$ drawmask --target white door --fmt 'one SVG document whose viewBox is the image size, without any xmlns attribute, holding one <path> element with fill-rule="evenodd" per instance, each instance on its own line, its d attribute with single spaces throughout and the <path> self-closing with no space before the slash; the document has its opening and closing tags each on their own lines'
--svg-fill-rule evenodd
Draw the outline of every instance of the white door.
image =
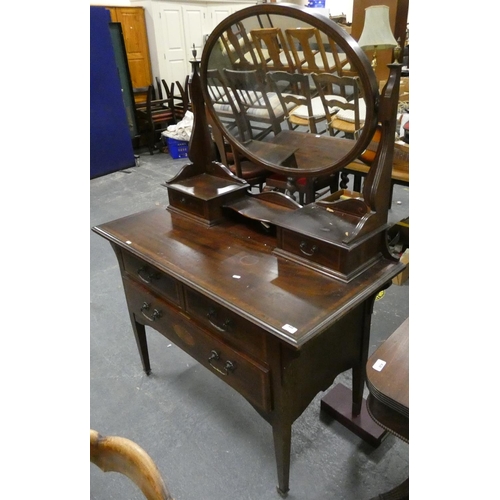
<svg viewBox="0 0 500 500">
<path fill-rule="evenodd" d="M 200 60 L 204 43 L 204 35 L 209 29 L 209 22 L 207 16 L 207 9 L 205 5 L 192 5 L 188 6 L 184 5 L 182 8 L 184 25 L 184 40 L 186 52 L 185 54 L 187 61 L 193 59 L 193 47 L 196 51 L 196 58 Z M 192 70 L 189 67 L 189 72 Z"/>
<path fill-rule="evenodd" d="M 154 2 L 154 11 L 158 10 L 158 18 L 154 12 L 155 20 L 155 28 L 160 27 L 160 34 L 155 38 L 160 78 L 164 79 L 169 83 L 177 81 L 184 82 L 186 75 L 191 74 L 191 66 L 189 62 L 193 57 L 192 52 L 194 44 L 197 53 L 196 57 L 200 60 L 206 38 L 221 21 L 236 11 L 253 4 L 212 4 L 205 2 L 195 3 L 181 2 Z M 153 63 L 153 73 L 156 67 Z"/>
<path fill-rule="evenodd" d="M 210 32 L 222 21 L 235 11 L 233 7 L 227 6 L 213 6 L 208 8 L 208 14 L 210 17 Z"/>
<path fill-rule="evenodd" d="M 231 14 L 237 11 L 247 7 L 255 5 L 251 3 L 246 4 L 244 3 L 237 3 L 233 4 L 225 4 L 210 6 L 208 6 L 208 14 L 210 18 L 211 23 L 210 28 L 211 32 L 217 25 Z"/>
<path fill-rule="evenodd" d="M 189 72 L 189 64 L 186 58 L 186 54 L 184 38 L 184 25 L 182 8 L 182 4 L 167 3 L 163 3 L 160 11 L 161 21 L 161 27 L 163 43 L 163 60 L 162 76 L 168 83 L 177 81 L 184 82 L 185 77 Z"/>
</svg>

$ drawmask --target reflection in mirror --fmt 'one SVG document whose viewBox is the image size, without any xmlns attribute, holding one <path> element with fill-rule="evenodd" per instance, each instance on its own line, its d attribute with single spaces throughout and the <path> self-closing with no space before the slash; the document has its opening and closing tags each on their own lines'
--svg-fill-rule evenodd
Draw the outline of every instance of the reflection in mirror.
<svg viewBox="0 0 500 500">
<path fill-rule="evenodd" d="M 329 27 L 324 31 L 303 21 L 303 12 L 297 17 L 274 14 L 240 16 L 238 20 L 223 27 L 216 42 L 211 45 L 206 66 L 205 82 L 212 109 L 228 136 L 251 154 L 270 150 L 259 144 L 263 142 L 290 146 L 290 155 L 281 155 L 288 161 L 293 154 L 295 160 L 284 163 L 300 169 L 318 171 L 332 166 L 352 150 L 363 129 L 367 108 L 365 102 L 363 84 L 358 76 L 359 70 L 347 54 L 351 52 L 347 36 L 341 36 Z M 301 134 L 313 134 L 327 140 L 332 137 L 343 140 L 336 142 L 329 157 L 316 157 L 316 164 L 311 165 L 311 153 L 302 149 L 311 142 L 295 141 Z"/>
</svg>

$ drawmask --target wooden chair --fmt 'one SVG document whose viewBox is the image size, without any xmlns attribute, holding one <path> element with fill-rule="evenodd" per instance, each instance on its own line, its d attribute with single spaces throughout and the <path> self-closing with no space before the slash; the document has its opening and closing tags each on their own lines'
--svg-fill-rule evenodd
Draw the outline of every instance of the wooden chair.
<svg viewBox="0 0 500 500">
<path fill-rule="evenodd" d="M 334 65 L 330 67 L 328 72 L 334 73 L 340 76 L 357 76 L 357 72 L 352 68 L 349 60 L 347 56 L 344 51 L 340 50 L 338 45 L 332 38 L 328 38 L 328 44 L 325 44 L 325 49 L 327 56 L 327 60 L 331 63 L 333 58 Z"/>
<path fill-rule="evenodd" d="M 278 191 L 287 194 L 295 200 L 297 194 L 299 204 L 304 205 L 314 202 L 318 197 L 322 196 L 328 192 L 332 194 L 338 190 L 339 182 L 339 173 L 335 173 L 329 175 L 308 179 L 301 177 L 295 177 L 278 174 L 272 174 L 266 178 L 266 182 L 263 191 Z M 308 197 L 312 194 L 312 198 Z"/>
<path fill-rule="evenodd" d="M 169 100 L 170 98 L 170 106 L 174 111 L 175 118 L 176 122 L 180 121 L 184 116 L 186 107 L 183 95 L 175 93 L 176 83 L 172 82 L 169 86 L 166 81 L 167 80 L 162 79 L 162 84 L 166 95 Z"/>
<path fill-rule="evenodd" d="M 223 70 L 216 69 L 207 71 L 208 90 L 211 95 L 214 108 L 220 119 L 228 130 L 237 129 L 237 134 L 242 142 L 254 139 L 260 139 L 271 132 L 278 134 L 281 130 L 281 123 L 284 119 L 284 115 L 280 101 L 275 93 L 268 93 L 262 73 L 256 69 L 250 70 L 234 70 L 223 68 Z"/>
<path fill-rule="evenodd" d="M 231 129 L 237 126 L 237 122 L 239 111 L 235 106 L 232 97 L 220 70 L 218 69 L 207 69 L 207 87 L 213 107 L 219 118 L 226 128 Z"/>
<path fill-rule="evenodd" d="M 97 431 L 90 429 L 90 461 L 99 467 L 103 472 L 107 472 L 111 471 L 120 473 L 126 476 L 138 486 L 147 500 L 174 500 L 163 480 L 160 472 L 152 459 L 141 447 L 131 440 L 117 436 L 102 436 Z"/>
<path fill-rule="evenodd" d="M 230 146 L 230 144 L 225 140 L 221 130 L 213 121 L 210 115 L 207 112 L 207 120 L 211 127 L 211 132 L 219 154 L 220 162 L 224 165 L 229 168 L 232 173 L 241 179 L 245 180 L 251 187 L 258 186 L 260 192 L 262 192 L 265 181 L 271 172 L 255 164 L 242 156 Z"/>
<path fill-rule="evenodd" d="M 175 84 L 179 92 L 178 96 L 180 97 L 182 104 L 184 115 L 188 111 L 192 111 L 192 107 L 191 100 L 189 82 L 189 75 L 186 75 L 184 82 L 176 81 Z"/>
<path fill-rule="evenodd" d="M 318 98 L 313 98 L 310 90 L 309 79 L 308 75 L 299 73 L 291 73 L 284 71 L 269 71 L 266 76 L 270 84 L 271 88 L 277 95 L 281 104 L 289 129 L 292 130 L 299 126 L 306 127 L 308 131 L 315 134 L 318 133 L 316 125 L 317 123 L 325 120 L 325 114 L 322 103 Z"/>
<path fill-rule="evenodd" d="M 286 37 L 294 59 L 296 69 L 301 73 L 322 72 L 331 72 L 335 66 L 335 61 L 331 53 L 327 55 L 318 28 L 312 28 L 300 27 L 298 28 L 290 28 L 285 30 Z"/>
<path fill-rule="evenodd" d="M 252 41 L 258 55 L 259 63 L 264 71 L 276 70 L 291 71 L 295 71 L 294 63 L 292 58 L 283 33 L 280 28 L 271 27 L 273 28 L 266 28 L 254 29 L 250 31 Z"/>
<path fill-rule="evenodd" d="M 256 69 L 248 70 L 234 70 L 223 68 L 223 75 L 233 96 L 237 106 L 245 116 L 244 120 L 249 128 L 250 134 L 249 138 L 256 139 L 260 139 L 272 131 L 276 136 L 281 130 L 281 123 L 285 117 L 285 113 L 282 108 L 280 101 L 276 93 L 269 93 L 266 84 L 264 74 L 260 71 Z"/>
<path fill-rule="evenodd" d="M 222 54 L 227 56 L 229 59 L 233 69 L 253 69 L 259 66 L 258 60 L 254 50 L 253 44 L 250 36 L 241 22 L 238 22 L 232 25 L 231 29 L 223 33 L 221 39 L 223 47 L 222 50 Z"/>
<path fill-rule="evenodd" d="M 333 136 L 341 132 L 347 137 L 356 139 L 359 134 L 364 123 L 366 108 L 363 101 L 360 97 L 359 87 L 359 81 L 357 77 L 341 77 L 328 73 L 312 73 L 312 77 L 321 100 L 326 120 L 329 133 Z M 352 100 L 348 101 L 346 97 L 346 88 L 353 89 L 352 94 Z M 332 94 L 335 88 L 339 90 L 339 95 Z"/>
<path fill-rule="evenodd" d="M 155 77 L 156 84 L 156 88 L 153 88 L 154 92 L 154 96 L 153 94 L 154 99 L 162 100 L 164 97 L 162 87 L 162 83 L 159 77 Z M 165 95 L 168 97 L 168 94 Z"/>
<path fill-rule="evenodd" d="M 153 84 L 148 87 L 147 99 L 145 104 L 136 105 L 136 111 L 139 122 L 141 123 L 143 132 L 147 135 L 147 143 L 150 154 L 154 154 L 155 145 L 158 139 L 158 135 L 163 131 L 167 129 L 168 125 L 176 123 L 174 108 L 172 108 L 172 101 L 170 98 L 164 99 L 155 99 Z"/>
<path fill-rule="evenodd" d="M 394 147 L 393 164 L 391 178 L 391 186 L 390 199 L 392 199 L 394 185 L 398 185 L 409 186 L 409 145 L 401 142 L 395 142 Z M 349 174 L 353 175 L 353 191 L 361 192 L 362 186 L 362 179 L 366 177 L 370 170 L 370 166 L 375 156 L 371 154 L 370 150 L 367 150 L 361 159 L 350 163 L 342 170 L 340 178 L 340 189 L 346 189 L 349 181 Z"/>
</svg>

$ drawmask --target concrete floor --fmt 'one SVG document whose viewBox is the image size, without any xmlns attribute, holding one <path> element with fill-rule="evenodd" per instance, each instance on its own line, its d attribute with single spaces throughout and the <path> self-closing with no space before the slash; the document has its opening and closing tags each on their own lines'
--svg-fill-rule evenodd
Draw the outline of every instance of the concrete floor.
<svg viewBox="0 0 500 500">
<path fill-rule="evenodd" d="M 92 232 L 90 238 L 91 295 L 90 300 L 90 427 L 105 435 L 119 435 L 133 440 L 145 449 L 156 463 L 176 500 L 279 500 L 271 428 L 242 397 L 158 333 L 147 328 L 153 374 L 147 377 L 143 371 L 129 321 L 117 260 L 108 242 Z M 320 393 L 293 425 L 289 500 L 367 500 L 396 486 L 409 476 L 409 446 L 389 434 L 378 448 L 371 447 L 320 410 L 320 401 L 324 393 Z M 145 152 L 139 157 L 138 166 L 90 180 L 90 221 L 92 226 L 155 206 L 167 207 L 167 190 L 160 184 L 176 173 L 186 160 L 172 160 L 168 154 L 158 153 L 152 156 Z M 409 281 L 402 286 L 391 286 L 380 300 L 376 301 L 373 315 L 370 354 L 409 316 Z M 90 499 L 144 500 L 142 494 L 127 478 L 112 472 L 105 473 L 90 463 Z M 409 215 L 409 188 L 395 186 L 390 218 L 394 222 Z M 335 382 L 350 385 L 350 371 L 340 375 Z"/>
</svg>

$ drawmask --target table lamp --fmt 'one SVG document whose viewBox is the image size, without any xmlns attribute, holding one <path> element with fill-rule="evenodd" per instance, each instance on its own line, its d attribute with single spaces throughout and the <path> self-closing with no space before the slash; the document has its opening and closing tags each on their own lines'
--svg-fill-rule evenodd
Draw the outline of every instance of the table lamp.
<svg viewBox="0 0 500 500">
<path fill-rule="evenodd" d="M 375 70 L 377 63 L 377 50 L 381 50 L 398 47 L 398 43 L 394 37 L 390 27 L 389 16 L 389 7 L 385 5 L 378 5 L 365 8 L 365 17 L 363 30 L 358 42 L 361 48 L 368 50 L 374 50 L 372 62 L 372 68 Z M 395 58 L 398 59 L 397 53 Z"/>
</svg>

